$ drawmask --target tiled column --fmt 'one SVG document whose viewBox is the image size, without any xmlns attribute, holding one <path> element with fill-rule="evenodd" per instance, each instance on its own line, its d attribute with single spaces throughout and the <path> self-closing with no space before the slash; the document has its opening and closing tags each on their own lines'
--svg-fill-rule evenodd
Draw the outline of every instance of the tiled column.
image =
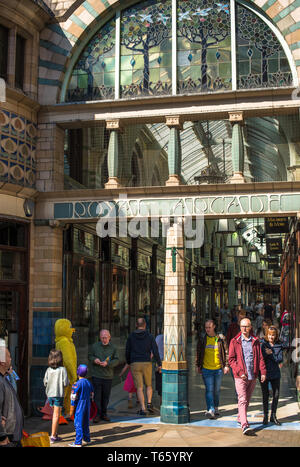
<svg viewBox="0 0 300 467">
<path fill-rule="evenodd" d="M 108 171 L 109 177 L 108 181 L 105 185 L 106 189 L 116 188 L 120 187 L 119 175 L 120 171 L 120 153 L 119 134 L 121 129 L 120 124 L 120 120 L 117 119 L 115 120 L 106 121 L 106 129 L 110 130 L 110 134 L 108 150 Z"/>
<path fill-rule="evenodd" d="M 181 162 L 182 156 L 181 151 L 180 130 L 182 130 L 182 126 L 179 115 L 172 117 L 166 117 L 166 124 L 170 129 L 170 134 L 168 146 L 168 158 L 169 174 L 169 178 L 166 182 L 167 186 L 177 185 L 181 185 Z"/>
<path fill-rule="evenodd" d="M 243 119 L 243 112 L 229 112 L 229 120 L 232 124 L 232 157 L 233 175 L 230 180 L 230 183 L 245 183 L 244 172 L 244 145 L 242 129 Z"/>
<path fill-rule="evenodd" d="M 189 422 L 190 418 L 188 403 L 188 369 L 186 357 L 186 347 L 187 343 L 186 328 L 186 286 L 185 275 L 184 252 L 183 226 L 180 218 L 169 228 L 167 234 L 165 285 L 164 326 L 164 359 L 162 365 L 162 375 L 163 387 L 161 413 L 161 421 L 167 423 L 180 424 Z M 173 254 L 176 253 L 175 259 Z"/>
</svg>

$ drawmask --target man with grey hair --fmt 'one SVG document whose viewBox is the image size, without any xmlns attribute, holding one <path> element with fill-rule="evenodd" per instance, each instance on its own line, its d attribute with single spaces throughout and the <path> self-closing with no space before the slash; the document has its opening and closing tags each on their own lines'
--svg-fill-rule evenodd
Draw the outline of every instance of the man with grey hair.
<svg viewBox="0 0 300 467">
<path fill-rule="evenodd" d="M 107 415 L 107 409 L 109 401 L 114 373 L 114 369 L 119 363 L 119 359 L 117 351 L 114 345 L 110 342 L 111 338 L 110 332 L 103 328 L 100 332 L 100 342 L 94 343 L 89 352 L 88 358 L 91 367 L 92 383 L 94 387 L 94 398 L 97 408 L 97 414 L 93 421 L 97 424 L 101 419 L 107 422 L 111 421 L 110 420 Z"/>
<path fill-rule="evenodd" d="M 11 365 L 11 358 L 9 350 L 0 342 L 0 447 L 21 447 L 22 432 L 24 424 L 24 418 L 23 411 L 17 396 L 16 392 L 6 378 L 7 373 Z"/>
<path fill-rule="evenodd" d="M 238 397 L 238 423 L 241 425 L 243 434 L 248 435 L 254 431 L 250 428 L 247 418 L 247 411 L 253 391 L 255 387 L 257 378 L 260 374 L 262 384 L 266 378 L 266 368 L 263 356 L 261 351 L 259 339 L 253 335 L 251 321 L 247 318 L 243 318 L 240 323 L 241 332 L 231 340 L 229 350 L 229 356 L 228 360 L 233 372 L 235 382 L 235 386 Z"/>
</svg>

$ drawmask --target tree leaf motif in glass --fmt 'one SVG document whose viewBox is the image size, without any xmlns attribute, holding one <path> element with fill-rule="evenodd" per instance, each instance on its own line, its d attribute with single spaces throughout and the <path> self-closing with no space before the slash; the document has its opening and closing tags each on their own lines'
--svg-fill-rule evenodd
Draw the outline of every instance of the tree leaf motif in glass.
<svg viewBox="0 0 300 467">
<path fill-rule="evenodd" d="M 121 61 L 123 64 L 121 67 L 121 97 L 144 95 L 158 95 L 171 93 L 172 77 L 172 65 L 170 57 L 172 46 L 171 47 L 172 23 L 172 9 L 171 0 L 163 0 L 159 1 L 152 0 L 142 2 L 123 11 L 121 18 Z M 129 68 L 126 58 L 128 54 L 132 57 L 130 63 L 136 62 L 134 67 Z M 138 64 L 138 56 L 142 57 Z"/>
<path fill-rule="evenodd" d="M 231 87 L 231 78 L 230 63 L 231 59 L 230 22 L 230 3 L 225 1 L 218 3 L 211 0 L 178 0 L 178 30 L 177 34 L 178 40 L 178 92 L 181 93 L 228 89 Z"/>
<path fill-rule="evenodd" d="M 113 99 L 115 90 L 114 82 L 115 80 L 115 19 L 112 19 L 98 31 L 82 52 L 74 68 L 69 84 L 67 95 L 67 101 L 97 100 L 104 99 Z"/>
<path fill-rule="evenodd" d="M 265 22 L 248 9 L 240 5 L 237 5 L 237 58 L 238 88 L 250 88 L 288 86 L 292 84 L 292 76 L 285 54 L 281 45 L 275 34 Z"/>
</svg>

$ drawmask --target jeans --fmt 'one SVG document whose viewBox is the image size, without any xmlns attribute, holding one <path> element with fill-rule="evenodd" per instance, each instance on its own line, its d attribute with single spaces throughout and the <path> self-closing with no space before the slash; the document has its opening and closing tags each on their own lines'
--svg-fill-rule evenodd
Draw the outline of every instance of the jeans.
<svg viewBox="0 0 300 467">
<path fill-rule="evenodd" d="M 220 390 L 222 379 L 223 371 L 222 369 L 214 370 L 210 370 L 203 368 L 202 371 L 202 376 L 204 381 L 205 387 L 206 392 L 205 393 L 207 409 L 208 410 L 216 411 L 214 410 L 219 407 L 219 398 Z"/>
<path fill-rule="evenodd" d="M 97 416 L 107 416 L 107 408 L 109 401 L 112 385 L 112 379 L 106 379 L 102 378 L 92 377 L 92 383 L 94 387 L 94 400 L 96 404 L 97 408 Z"/>
<path fill-rule="evenodd" d="M 278 403 L 279 398 L 280 382 L 280 378 L 277 379 L 267 380 L 263 383 L 260 383 L 261 385 L 263 400 L 263 406 L 264 414 L 268 414 L 269 396 L 269 385 L 270 383 L 272 388 L 273 394 L 273 396 L 271 408 L 271 412 L 272 414 L 276 414 Z"/>
</svg>

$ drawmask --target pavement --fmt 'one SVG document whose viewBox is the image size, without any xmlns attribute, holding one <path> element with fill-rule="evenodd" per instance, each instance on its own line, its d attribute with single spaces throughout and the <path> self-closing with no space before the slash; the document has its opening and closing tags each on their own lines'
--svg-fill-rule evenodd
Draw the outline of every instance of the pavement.
<svg viewBox="0 0 300 467">
<path fill-rule="evenodd" d="M 248 420 L 254 431 L 253 436 L 244 436 L 237 422 L 237 403 L 235 398 L 234 381 L 230 374 L 223 377 L 220 400 L 220 417 L 215 420 L 209 420 L 205 418 L 205 393 L 202 377 L 196 373 L 194 366 L 190 364 L 189 385 L 189 399 L 191 418 L 190 424 L 178 425 L 165 424 L 160 421 L 159 402 L 159 396 L 154 391 L 153 402 L 155 413 L 146 417 L 141 417 L 137 415 L 138 406 L 134 403 L 133 409 L 128 409 L 127 394 L 123 389 L 123 382 L 114 386 L 112 390 L 108 412 L 111 422 L 90 423 L 91 443 L 86 447 L 103 447 L 111 449 L 122 448 L 171 448 L 175 449 L 203 447 L 300 447 L 300 417 L 295 388 L 289 377 L 289 370 L 285 364 L 282 369 L 280 396 L 277 417 L 282 423 L 281 427 L 270 423 L 266 426 L 262 425 L 262 397 L 260 385 L 257 381 L 248 411 Z M 51 421 L 44 420 L 40 417 L 30 417 L 25 420 L 25 430 L 31 433 L 42 431 L 51 431 Z M 74 439 L 74 426 L 72 422 L 67 425 L 60 425 L 59 434 L 63 442 L 52 444 L 51 447 L 67 447 Z M 191 362 L 195 360 L 191 354 Z"/>
</svg>

